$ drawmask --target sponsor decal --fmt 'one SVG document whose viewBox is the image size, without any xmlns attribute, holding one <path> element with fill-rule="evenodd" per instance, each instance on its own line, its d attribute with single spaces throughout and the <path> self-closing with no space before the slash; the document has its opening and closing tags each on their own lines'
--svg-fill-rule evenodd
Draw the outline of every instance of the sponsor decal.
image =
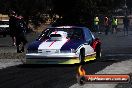
<svg viewBox="0 0 132 88">
<path fill-rule="evenodd" d="M 130 81 L 130 75 L 126 74 L 101 74 L 89 75 L 91 74 L 86 75 L 86 73 L 84 69 L 83 70 L 82 66 L 83 65 L 79 66 L 77 73 L 77 77 L 76 75 L 77 79 L 77 82 L 81 85 L 83 85 L 87 83 L 129 83 Z"/>
</svg>

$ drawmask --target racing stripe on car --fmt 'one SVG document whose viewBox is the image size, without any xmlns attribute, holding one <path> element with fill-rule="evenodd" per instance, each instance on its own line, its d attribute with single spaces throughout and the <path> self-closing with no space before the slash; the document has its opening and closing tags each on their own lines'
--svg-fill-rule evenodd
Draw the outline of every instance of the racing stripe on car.
<svg viewBox="0 0 132 88">
<path fill-rule="evenodd" d="M 51 47 L 56 41 L 55 39 L 50 45 L 49 47 Z"/>
<path fill-rule="evenodd" d="M 61 41 L 53 40 L 55 41 L 49 40 L 48 41 L 41 43 L 43 44 L 39 45 L 39 48 L 37 49 L 62 49 L 60 48 L 64 46 L 63 45 L 68 41 L 68 39 L 64 39 Z"/>
<path fill-rule="evenodd" d="M 57 40 L 53 41 L 49 47 L 51 47 L 56 41 Z M 68 39 L 63 45 L 69 41 L 71 39 Z"/>
<path fill-rule="evenodd" d="M 50 45 L 49 47 L 51 47 L 56 41 L 55 39 Z M 57 34 L 58 31 L 55 31 L 54 34 Z"/>
<path fill-rule="evenodd" d="M 61 50 L 76 49 L 75 50 L 82 44 L 84 44 L 85 41 L 79 40 L 71 39 L 67 41 L 61 48 Z"/>
<path fill-rule="evenodd" d="M 63 44 L 64 46 L 69 40 L 70 42 L 70 38 Z"/>
</svg>

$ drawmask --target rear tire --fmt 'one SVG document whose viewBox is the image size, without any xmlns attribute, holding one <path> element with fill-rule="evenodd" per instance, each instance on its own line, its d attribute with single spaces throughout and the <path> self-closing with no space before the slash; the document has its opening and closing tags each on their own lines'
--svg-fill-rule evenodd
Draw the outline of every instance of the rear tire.
<svg viewBox="0 0 132 88">
<path fill-rule="evenodd" d="M 85 58 L 85 49 L 84 48 L 80 50 L 79 59 L 81 64 L 85 62 L 84 60 Z"/>
<path fill-rule="evenodd" d="M 101 59 L 101 47 L 102 46 L 98 45 L 96 47 L 96 57 L 97 61 L 99 59 Z"/>
</svg>

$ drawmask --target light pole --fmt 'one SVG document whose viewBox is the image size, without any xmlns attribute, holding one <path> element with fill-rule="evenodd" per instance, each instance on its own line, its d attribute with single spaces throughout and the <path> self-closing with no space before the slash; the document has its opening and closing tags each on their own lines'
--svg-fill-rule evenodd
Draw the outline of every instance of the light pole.
<svg viewBox="0 0 132 88">
<path fill-rule="evenodd" d="M 125 1 L 125 6 L 124 4 L 125 11 L 125 15 L 127 15 L 127 9 L 126 0 Z"/>
</svg>

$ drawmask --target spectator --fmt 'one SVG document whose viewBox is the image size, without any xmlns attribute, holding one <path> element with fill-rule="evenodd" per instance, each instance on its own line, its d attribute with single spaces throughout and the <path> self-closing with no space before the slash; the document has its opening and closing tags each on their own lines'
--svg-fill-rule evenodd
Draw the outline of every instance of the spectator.
<svg viewBox="0 0 132 88">
<path fill-rule="evenodd" d="M 126 33 L 127 36 L 128 34 L 128 32 L 129 20 L 127 16 L 125 16 L 123 20 L 124 28 L 124 37 Z"/>
<path fill-rule="evenodd" d="M 99 28 L 99 17 L 97 15 L 94 19 L 94 27 L 96 32 L 100 33 Z"/>
<path fill-rule="evenodd" d="M 16 28 L 16 19 L 17 13 L 16 15 L 15 11 L 11 11 L 9 15 L 10 19 L 9 20 L 9 25 L 10 31 L 10 35 L 12 39 L 13 44 L 11 44 L 15 46 L 16 44 L 15 32 Z"/>
<path fill-rule="evenodd" d="M 117 18 L 113 17 L 112 20 L 112 35 L 114 32 L 117 33 L 117 28 L 118 22 Z"/>
<path fill-rule="evenodd" d="M 27 27 L 24 21 L 22 16 L 18 16 L 20 17 L 17 17 L 16 28 L 17 28 L 15 38 L 16 36 L 16 43 L 17 49 L 17 53 L 21 53 L 24 52 L 24 48 L 27 42 L 27 40 L 25 36 L 25 33 L 27 29 L 26 30 Z M 22 46 L 21 50 L 20 47 L 20 46 Z"/>
<path fill-rule="evenodd" d="M 105 17 L 104 20 L 105 31 L 105 35 L 108 35 L 109 29 L 109 18 L 107 17 Z"/>
</svg>

